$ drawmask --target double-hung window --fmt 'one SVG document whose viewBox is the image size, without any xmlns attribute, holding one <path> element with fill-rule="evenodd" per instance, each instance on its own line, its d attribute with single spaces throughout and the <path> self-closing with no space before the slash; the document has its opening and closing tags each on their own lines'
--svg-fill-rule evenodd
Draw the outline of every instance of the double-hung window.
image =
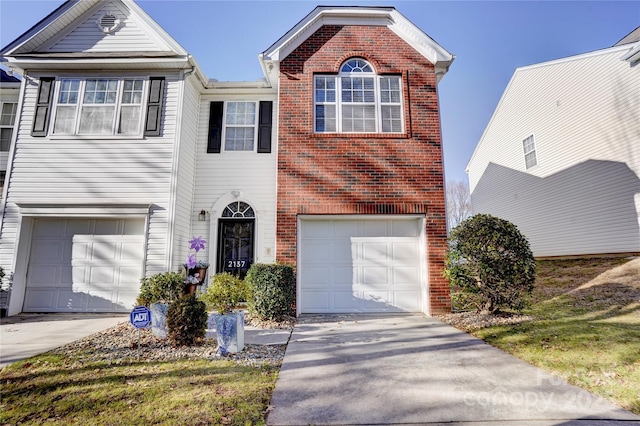
<svg viewBox="0 0 640 426">
<path fill-rule="evenodd" d="M 138 135 L 142 133 L 142 123 L 144 95 L 147 85 L 145 79 L 137 78 L 124 79 L 108 78 L 62 78 L 59 83 L 56 97 L 55 110 L 53 121 L 53 135 Z"/>
<path fill-rule="evenodd" d="M 224 147 L 225 151 L 253 151 L 256 137 L 257 113 L 257 102 L 248 102 L 228 101 L 226 105 L 224 133 Z"/>
<path fill-rule="evenodd" d="M 523 140 L 523 147 L 525 162 L 526 170 L 537 165 L 536 149 L 533 135 L 532 135 Z"/>
<path fill-rule="evenodd" d="M 6 102 L 1 104 L 0 119 L 0 152 L 8 152 L 11 142 L 17 109 L 17 103 L 10 103 Z M 0 192 L 2 187 L 0 185 Z"/>
<path fill-rule="evenodd" d="M 359 58 L 353 58 L 346 61 L 341 67 L 339 75 L 316 75 L 314 79 L 315 125 L 315 132 L 320 133 L 403 133 L 403 127 L 401 76 L 378 76 L 368 62 Z"/>
</svg>

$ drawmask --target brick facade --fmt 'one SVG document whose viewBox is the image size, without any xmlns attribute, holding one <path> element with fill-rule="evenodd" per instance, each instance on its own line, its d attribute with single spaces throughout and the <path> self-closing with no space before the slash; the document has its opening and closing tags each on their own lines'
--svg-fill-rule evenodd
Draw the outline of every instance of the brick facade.
<svg viewBox="0 0 640 426">
<path fill-rule="evenodd" d="M 387 27 L 379 26 L 326 26 L 321 28 L 280 63 L 278 154 L 277 260 L 296 264 L 297 214 L 426 214 L 427 260 L 429 295 L 429 313 L 436 314 L 450 311 L 449 283 L 442 275 L 446 245 L 446 229 L 443 164 L 438 98 L 434 66 Z M 362 57 L 373 65 L 377 73 L 401 75 L 403 83 L 405 134 L 392 136 L 380 134 L 315 134 L 313 126 L 313 75 L 337 73 L 342 62 L 351 57 Z"/>
</svg>

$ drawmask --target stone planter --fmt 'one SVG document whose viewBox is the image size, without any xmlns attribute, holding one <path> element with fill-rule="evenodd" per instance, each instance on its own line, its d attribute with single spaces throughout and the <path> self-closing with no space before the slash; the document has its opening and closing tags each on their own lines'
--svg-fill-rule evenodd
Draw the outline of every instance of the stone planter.
<svg viewBox="0 0 640 426">
<path fill-rule="evenodd" d="M 244 347 L 244 312 L 239 311 L 222 315 L 215 313 L 209 314 L 208 323 L 207 338 L 213 338 L 213 333 L 214 329 L 218 347 L 218 355 L 224 355 L 227 353 L 234 353 L 242 351 Z"/>
<path fill-rule="evenodd" d="M 151 317 L 151 327 L 153 335 L 160 338 L 167 339 L 167 323 L 166 325 L 167 314 L 170 304 L 168 303 L 153 303 L 150 305 Z"/>
</svg>

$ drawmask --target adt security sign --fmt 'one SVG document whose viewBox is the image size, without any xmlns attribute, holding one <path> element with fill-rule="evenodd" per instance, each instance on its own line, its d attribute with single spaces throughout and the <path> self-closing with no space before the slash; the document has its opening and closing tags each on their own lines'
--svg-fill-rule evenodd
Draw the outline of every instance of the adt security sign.
<svg viewBox="0 0 640 426">
<path fill-rule="evenodd" d="M 130 314 L 130 321 L 132 325 L 138 329 L 148 327 L 151 322 L 151 312 L 147 307 L 143 306 L 136 306 Z"/>
</svg>

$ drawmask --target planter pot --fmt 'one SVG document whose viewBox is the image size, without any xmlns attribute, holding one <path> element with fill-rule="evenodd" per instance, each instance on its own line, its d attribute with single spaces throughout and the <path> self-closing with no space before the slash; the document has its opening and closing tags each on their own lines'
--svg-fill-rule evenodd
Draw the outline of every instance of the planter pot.
<svg viewBox="0 0 640 426">
<path fill-rule="evenodd" d="M 168 303 L 153 303 L 150 305 L 151 317 L 151 327 L 153 335 L 160 338 L 167 339 L 167 323 L 166 325 L 167 314 L 170 304 Z"/>
<path fill-rule="evenodd" d="M 218 355 L 224 355 L 227 353 L 234 353 L 242 351 L 244 347 L 244 312 L 240 311 L 222 315 L 218 314 L 210 314 L 208 320 L 208 325 L 207 338 L 212 338 L 214 329 L 218 347 Z"/>
<path fill-rule="evenodd" d="M 195 295 L 197 291 L 197 289 L 200 284 L 185 284 L 185 289 L 184 293 L 187 295 Z"/>
<path fill-rule="evenodd" d="M 204 283 L 206 278 L 207 269 L 209 268 L 205 267 L 200 267 L 198 268 L 188 269 L 187 274 L 189 276 L 194 276 L 198 273 L 198 279 L 200 284 Z"/>
</svg>

